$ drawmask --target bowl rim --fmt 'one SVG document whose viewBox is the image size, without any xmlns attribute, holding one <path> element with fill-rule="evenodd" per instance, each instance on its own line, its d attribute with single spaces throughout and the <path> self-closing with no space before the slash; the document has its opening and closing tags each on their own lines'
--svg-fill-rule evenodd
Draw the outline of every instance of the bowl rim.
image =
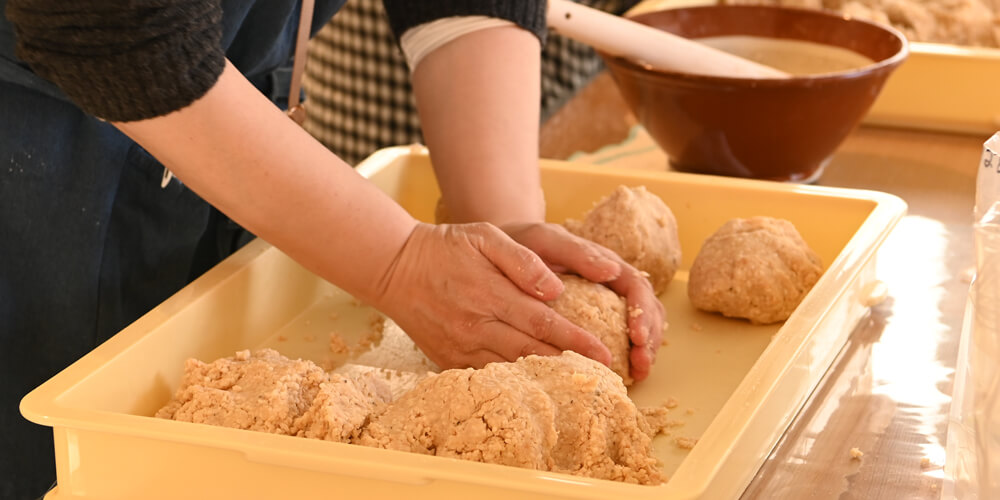
<svg viewBox="0 0 1000 500">
<path fill-rule="evenodd" d="M 865 24 L 888 33 L 900 41 L 900 49 L 891 56 L 871 64 L 846 70 L 804 75 L 794 75 L 788 78 L 753 78 L 720 76 L 655 69 L 621 56 L 614 56 L 600 50 L 594 49 L 608 65 L 613 64 L 629 71 L 642 78 L 672 79 L 692 83 L 756 87 L 777 87 L 793 85 L 811 85 L 849 79 L 859 78 L 872 74 L 890 70 L 902 63 L 909 55 L 909 41 L 899 30 L 887 24 L 850 16 L 827 9 L 766 5 L 729 5 L 715 4 L 680 7 L 669 7 L 626 16 L 626 18 L 638 22 L 645 17 L 651 17 L 666 11 L 724 10 L 756 10 L 789 11 Z"/>
</svg>

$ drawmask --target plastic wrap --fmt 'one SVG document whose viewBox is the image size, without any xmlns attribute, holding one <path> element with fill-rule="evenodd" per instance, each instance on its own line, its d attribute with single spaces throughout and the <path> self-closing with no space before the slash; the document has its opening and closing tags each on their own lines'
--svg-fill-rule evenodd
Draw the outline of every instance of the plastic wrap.
<svg viewBox="0 0 1000 500">
<path fill-rule="evenodd" d="M 1000 153 L 1000 131 L 985 143 L 977 180 L 976 204 L 974 208 L 974 228 L 976 251 L 976 274 L 971 284 L 957 362 L 954 396 L 949 424 L 947 452 L 947 470 L 950 481 L 946 485 L 943 497 L 967 500 L 1000 498 Z"/>
</svg>

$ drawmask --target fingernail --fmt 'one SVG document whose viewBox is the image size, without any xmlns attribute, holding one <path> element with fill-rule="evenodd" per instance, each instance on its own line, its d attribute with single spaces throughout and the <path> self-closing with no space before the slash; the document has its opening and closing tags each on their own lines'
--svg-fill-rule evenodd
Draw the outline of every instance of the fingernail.
<svg viewBox="0 0 1000 500">
<path fill-rule="evenodd" d="M 610 259 L 606 259 L 607 265 L 606 272 L 604 282 L 609 282 L 614 280 L 618 278 L 621 274 L 622 270 L 620 264 Z"/>
<path fill-rule="evenodd" d="M 544 296 L 548 291 L 552 291 L 553 288 L 561 292 L 562 286 L 562 282 L 555 274 L 547 273 L 535 284 L 534 289 L 535 294 L 540 297 Z"/>
</svg>

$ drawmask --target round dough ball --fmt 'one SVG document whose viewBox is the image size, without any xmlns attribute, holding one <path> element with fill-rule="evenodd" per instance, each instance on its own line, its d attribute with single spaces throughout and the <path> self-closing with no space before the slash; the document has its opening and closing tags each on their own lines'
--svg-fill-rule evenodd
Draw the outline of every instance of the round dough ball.
<svg viewBox="0 0 1000 500">
<path fill-rule="evenodd" d="M 642 186 L 632 188 L 622 185 L 595 205 L 580 221 L 569 219 L 563 225 L 572 233 L 600 244 L 614 251 L 624 260 L 641 271 L 646 272 L 656 293 L 661 294 L 673 278 L 681 262 L 681 253 L 676 220 L 672 212 L 659 197 L 649 192 Z"/>
<path fill-rule="evenodd" d="M 551 451 L 558 443 L 553 402 L 538 385 L 525 379 L 515 363 L 490 363 L 480 370 L 466 369 L 452 369 L 427 377 L 383 411 L 372 416 L 369 424 L 354 443 L 368 446 L 548 471 L 554 464 Z"/>
<path fill-rule="evenodd" d="M 548 302 L 549 306 L 576 325 L 595 335 L 610 351 L 612 355 L 611 369 L 622 378 L 625 385 L 631 385 L 633 381 L 629 374 L 630 368 L 630 340 L 628 334 L 626 301 L 609 288 L 574 275 L 560 274 L 560 278 L 564 284 L 564 291 L 557 299 Z"/>
<path fill-rule="evenodd" d="M 688 295 L 693 307 L 710 312 L 719 312 L 725 316 L 749 319 L 754 324 L 768 324 L 786 320 L 823 273 L 820 259 L 802 238 L 792 223 L 786 220 L 767 217 L 753 217 L 748 219 L 734 219 L 727 222 L 705 241 L 690 270 L 688 285 Z"/>
</svg>

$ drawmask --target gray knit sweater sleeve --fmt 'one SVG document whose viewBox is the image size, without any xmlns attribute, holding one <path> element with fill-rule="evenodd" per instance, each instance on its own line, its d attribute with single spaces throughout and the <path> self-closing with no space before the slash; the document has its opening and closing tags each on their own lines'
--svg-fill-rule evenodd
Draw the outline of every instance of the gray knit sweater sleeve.
<svg viewBox="0 0 1000 500">
<path fill-rule="evenodd" d="M 14 27 L 17 40 L 17 57 L 27 63 L 40 76 L 54 83 L 85 112 L 110 121 L 133 121 L 163 115 L 184 107 L 204 95 L 216 82 L 224 67 L 225 57 L 221 44 L 222 28 L 222 11 L 219 0 L 8 0 L 5 14 Z M 467 15 L 483 15 L 507 19 L 531 31 L 544 41 L 546 0 L 458 0 L 454 1 L 384 0 L 395 33 L 399 36 L 408 28 L 443 17 Z"/>
<path fill-rule="evenodd" d="M 224 66 L 224 54 L 220 44 L 222 13 L 218 0 L 146 0 L 142 1 L 78 0 L 8 0 L 5 14 L 15 28 L 17 39 L 17 57 L 27 63 L 40 76 L 56 84 L 84 111 L 109 121 L 132 121 L 163 115 L 183 107 L 204 95 L 216 82 Z"/>
<path fill-rule="evenodd" d="M 464 0 L 460 1 L 422 0 L 383 0 L 392 30 L 398 39 L 408 29 L 424 23 L 445 17 L 479 15 L 506 19 L 533 33 L 544 43 L 546 33 L 545 14 L 548 3 L 544 0 Z"/>
</svg>

